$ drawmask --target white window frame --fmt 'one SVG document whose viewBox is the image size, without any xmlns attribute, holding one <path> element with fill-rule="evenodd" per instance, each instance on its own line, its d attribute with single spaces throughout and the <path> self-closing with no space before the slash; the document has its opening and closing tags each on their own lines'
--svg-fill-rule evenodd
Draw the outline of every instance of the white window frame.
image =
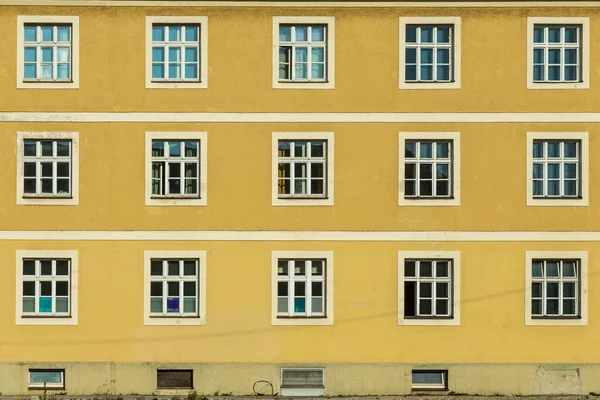
<svg viewBox="0 0 600 400">
<path fill-rule="evenodd" d="M 206 132 L 146 132 L 145 139 L 145 206 L 207 206 L 207 164 L 207 149 L 208 145 Z M 199 164 L 199 177 L 200 181 L 198 187 L 200 197 L 175 197 L 153 198 L 152 193 L 152 141 L 157 139 L 174 140 L 199 140 L 199 155 L 200 159 Z"/>
<path fill-rule="evenodd" d="M 16 56 L 17 64 L 16 75 L 17 81 L 15 86 L 19 89 L 79 89 L 79 16 L 19 15 L 17 17 L 17 47 Z M 65 81 L 56 81 L 52 82 L 46 81 L 24 81 L 24 24 L 69 24 L 72 26 L 71 39 L 71 82 Z"/>
<path fill-rule="evenodd" d="M 16 205 L 79 205 L 79 132 L 23 132 L 19 131 L 17 134 L 17 143 L 16 150 L 17 154 L 16 195 Z M 26 161 L 24 157 L 24 140 L 36 140 L 59 140 L 63 139 L 71 141 L 71 196 L 41 197 L 25 196 L 24 189 L 24 162 Z"/>
<path fill-rule="evenodd" d="M 334 308 L 333 304 L 334 298 L 334 266 L 333 251 L 273 251 L 271 255 L 272 259 L 272 266 L 271 285 L 272 289 L 271 298 L 271 325 L 278 326 L 322 326 L 333 325 L 334 319 Z M 277 308 L 278 268 L 278 259 L 326 259 L 325 274 L 326 280 L 324 288 L 325 292 L 325 317 L 313 318 L 296 318 L 292 317 L 282 318 L 278 318 Z"/>
<path fill-rule="evenodd" d="M 145 87 L 149 89 L 208 89 L 208 16 L 146 16 L 146 47 L 145 68 L 146 72 Z M 199 24 L 200 44 L 199 54 L 200 60 L 199 68 L 200 66 L 199 81 L 184 81 L 172 82 L 174 81 L 154 82 L 152 79 L 152 24 Z"/>
<path fill-rule="evenodd" d="M 526 251 L 525 258 L 525 297 L 525 326 L 586 326 L 588 323 L 588 251 Z M 532 263 L 534 259 L 579 259 L 580 289 L 579 296 L 580 314 L 580 318 L 567 319 L 559 317 L 555 319 L 549 318 L 532 318 L 531 295 L 532 297 Z"/>
<path fill-rule="evenodd" d="M 459 206 L 461 193 L 460 186 L 460 179 L 461 165 L 460 160 L 461 156 L 460 145 L 460 132 L 399 132 L 399 170 L 398 193 L 398 206 Z M 405 198 L 405 148 L 406 140 L 425 140 L 429 141 L 436 140 L 447 140 L 452 141 L 451 178 L 451 186 L 452 197 L 428 198 Z"/>
<path fill-rule="evenodd" d="M 416 369 L 412 369 L 411 372 L 411 389 L 414 391 L 448 391 L 448 370 L 438 370 Z M 440 373 L 442 377 L 442 385 L 430 384 L 414 384 L 412 381 L 412 376 L 415 372 L 417 373 L 421 372 L 422 373 Z"/>
<path fill-rule="evenodd" d="M 282 367 L 280 370 L 280 391 L 281 396 L 300 397 L 324 396 L 325 380 L 325 369 L 321 367 L 309 368 L 311 367 Z M 297 371 L 318 371 L 322 372 L 323 382 L 322 386 L 318 387 L 316 385 L 313 387 L 296 387 L 284 386 L 283 381 L 283 372 L 288 370 Z"/>
<path fill-rule="evenodd" d="M 526 189 L 527 195 L 526 202 L 527 206 L 580 206 L 587 207 L 589 204 L 589 147 L 588 132 L 527 132 L 526 161 Z M 533 198 L 533 142 L 536 140 L 576 140 L 580 141 L 580 160 L 579 164 L 580 170 L 580 182 L 581 198 L 572 197 L 542 198 Z"/>
<path fill-rule="evenodd" d="M 60 325 L 69 326 L 78 325 L 78 251 L 74 250 L 16 250 L 16 296 L 15 319 L 15 325 L 41 326 L 45 325 L 62 326 Z M 32 258 L 70 259 L 70 316 L 50 317 L 24 317 L 22 308 L 23 286 L 23 260 Z"/>
<path fill-rule="evenodd" d="M 161 326 L 199 326 L 206 325 L 206 251 L 200 250 L 183 250 L 179 251 L 173 250 L 146 250 L 144 253 L 144 303 L 143 307 L 144 311 L 144 325 Z M 197 294 L 198 300 L 198 317 L 173 317 L 169 316 L 161 317 L 151 317 L 150 306 L 150 286 L 151 260 L 156 258 L 165 259 L 198 259 L 198 290 Z"/>
<path fill-rule="evenodd" d="M 272 206 L 334 206 L 334 132 L 272 132 Z M 279 140 L 327 140 L 326 181 L 326 197 L 302 198 L 289 197 L 287 198 L 280 198 L 278 194 L 278 144 Z"/>
<path fill-rule="evenodd" d="M 65 383 L 65 369 L 47 368 L 30 368 L 28 371 L 28 390 L 64 390 L 66 386 Z M 61 374 L 61 382 L 58 384 L 52 383 L 43 385 L 45 384 L 33 383 L 31 380 L 31 372 L 56 372 Z"/>
<path fill-rule="evenodd" d="M 274 16 L 272 20 L 273 37 L 272 38 L 272 65 L 272 85 L 273 89 L 335 89 L 335 83 L 334 75 L 335 69 L 335 17 L 315 16 Z M 326 32 L 327 36 L 326 41 L 327 48 L 326 55 L 326 65 L 325 70 L 326 77 L 325 81 L 312 81 L 302 82 L 298 81 L 282 82 L 279 79 L 279 27 L 281 24 L 302 25 L 309 25 L 318 24 L 327 25 Z"/>
<path fill-rule="evenodd" d="M 399 89 L 460 89 L 461 85 L 461 17 L 442 17 L 399 17 Z M 406 36 L 406 25 L 452 25 L 452 34 L 453 40 L 451 49 L 451 71 L 453 71 L 453 81 L 447 82 L 406 82 L 405 78 L 406 66 L 405 62 Z"/>
<path fill-rule="evenodd" d="M 461 273 L 460 264 L 461 256 L 460 251 L 398 251 L 398 326 L 459 326 L 461 314 L 460 311 L 461 300 L 460 293 L 460 271 Z M 429 259 L 438 260 L 447 259 L 452 260 L 452 303 L 453 317 L 445 319 L 435 318 L 428 319 L 426 318 L 404 318 L 404 294 L 405 284 L 404 267 L 406 259 Z"/>
<path fill-rule="evenodd" d="M 527 89 L 589 89 L 590 85 L 590 26 L 589 17 L 527 17 Z M 581 25 L 581 31 L 580 56 L 581 68 L 580 72 L 581 82 L 534 82 L 533 77 L 533 52 L 534 44 L 533 42 L 534 26 L 538 24 L 541 25 Z"/>
</svg>

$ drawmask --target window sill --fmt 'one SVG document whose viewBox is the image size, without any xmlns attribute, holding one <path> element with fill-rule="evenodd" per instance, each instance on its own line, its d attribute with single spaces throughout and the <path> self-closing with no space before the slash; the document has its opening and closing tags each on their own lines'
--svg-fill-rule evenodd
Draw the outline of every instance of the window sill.
<svg viewBox="0 0 600 400">
<path fill-rule="evenodd" d="M 65 390 L 65 386 L 64 385 L 62 386 L 45 386 L 47 387 L 41 386 L 28 386 L 28 390 L 36 391 L 36 390 L 40 391 L 49 390 Z"/>
<path fill-rule="evenodd" d="M 149 206 L 207 206 L 207 197 L 205 196 L 203 197 L 152 197 L 146 198 L 145 206 Z"/>
<path fill-rule="evenodd" d="M 272 326 L 328 326 L 333 325 L 333 316 L 321 317 L 289 317 L 273 316 L 271 323 Z"/>
<path fill-rule="evenodd" d="M 177 317 L 160 317 L 156 316 L 146 315 L 144 318 L 144 325 L 149 326 L 201 326 L 206 325 L 206 320 L 204 316 L 186 317 L 179 316 Z"/>
<path fill-rule="evenodd" d="M 398 206 L 460 206 L 460 199 L 457 197 L 449 197 L 445 198 L 435 197 L 405 197 L 401 195 L 399 198 Z"/>
<path fill-rule="evenodd" d="M 587 207 L 589 202 L 587 198 L 560 197 L 552 198 L 551 197 L 537 198 L 528 197 L 527 202 L 527 206 L 540 206 L 559 207 L 566 206 Z"/>
<path fill-rule="evenodd" d="M 273 82 L 273 89 L 334 89 L 334 81 L 280 81 L 278 80 Z"/>
<path fill-rule="evenodd" d="M 79 83 L 75 81 L 39 81 L 21 81 L 17 82 L 17 89 L 79 89 Z"/>
<path fill-rule="evenodd" d="M 589 89 L 589 81 L 571 82 L 538 82 L 528 81 L 527 86 L 528 90 L 534 89 L 539 89 L 543 90 L 548 89 L 552 90 L 553 89 L 557 90 L 574 89 Z"/>
<path fill-rule="evenodd" d="M 541 317 L 543 318 L 527 316 L 526 318 L 525 325 L 528 326 L 588 326 L 587 318 L 575 317 L 577 318 L 567 318 L 563 317 L 557 318 L 553 318 Z"/>
<path fill-rule="evenodd" d="M 146 89 L 208 89 L 207 81 L 151 81 L 146 83 Z"/>
<path fill-rule="evenodd" d="M 415 89 L 419 90 L 444 89 L 460 89 L 460 81 L 438 82 L 425 82 L 421 81 L 417 82 L 412 82 L 400 81 L 399 89 L 404 90 L 408 90 Z"/>
<path fill-rule="evenodd" d="M 43 326 L 47 325 L 54 326 L 74 326 L 78 325 L 77 317 L 72 316 L 70 317 L 41 317 L 21 316 L 17 316 L 15 323 L 16 325 L 39 326 Z"/>
<path fill-rule="evenodd" d="M 272 205 L 275 206 L 334 206 L 333 197 L 276 197 L 272 199 Z"/>
<path fill-rule="evenodd" d="M 455 317 L 449 318 L 442 317 L 432 318 L 421 318 L 398 316 L 398 326 L 460 326 L 460 319 Z"/>
<path fill-rule="evenodd" d="M 78 197 L 72 195 L 69 197 L 37 197 L 31 196 L 17 196 L 17 205 L 45 205 L 54 206 L 71 205 L 71 206 L 79 204 Z"/>
</svg>

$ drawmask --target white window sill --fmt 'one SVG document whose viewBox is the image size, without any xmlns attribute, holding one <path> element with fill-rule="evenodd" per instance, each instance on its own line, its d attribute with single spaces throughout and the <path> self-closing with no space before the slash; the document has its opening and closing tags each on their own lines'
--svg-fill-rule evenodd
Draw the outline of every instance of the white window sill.
<svg viewBox="0 0 600 400">
<path fill-rule="evenodd" d="M 48 205 L 52 206 L 71 205 L 79 205 L 78 198 L 74 197 L 68 197 L 70 198 L 62 197 L 49 198 L 47 197 L 42 198 L 32 197 L 17 197 L 16 205 Z"/>
<path fill-rule="evenodd" d="M 329 198 L 274 198 L 272 201 L 272 206 L 334 206 L 333 198 Z"/>
<path fill-rule="evenodd" d="M 431 198 L 411 198 L 409 199 L 401 197 L 399 200 L 399 205 L 402 206 L 460 206 L 460 198 L 437 198 L 439 199 Z"/>
<path fill-rule="evenodd" d="M 460 321 L 458 318 L 442 319 L 429 319 L 411 318 L 407 319 L 400 317 L 398 320 L 398 326 L 460 326 Z"/>
<path fill-rule="evenodd" d="M 74 326 L 78 325 L 77 318 L 72 316 L 70 317 L 21 317 L 17 316 L 15 323 L 16 325 L 37 326 L 47 326 L 45 325 L 54 326 Z"/>
<path fill-rule="evenodd" d="M 587 326 L 587 318 L 559 319 L 539 318 L 535 318 L 527 317 L 525 325 L 528 326 Z"/>
<path fill-rule="evenodd" d="M 330 81 L 326 82 L 305 82 L 292 81 L 288 82 L 273 82 L 273 89 L 335 89 L 334 82 Z"/>
<path fill-rule="evenodd" d="M 558 90 L 571 89 L 589 89 L 589 81 L 579 82 L 552 82 L 554 83 L 546 82 L 537 82 L 529 81 L 527 85 L 527 89 L 550 89 L 550 90 L 554 89 Z"/>
<path fill-rule="evenodd" d="M 288 388 L 282 387 L 280 390 L 280 396 L 303 397 L 313 397 L 324 396 L 324 388 Z"/>
<path fill-rule="evenodd" d="M 62 82 L 58 81 L 52 82 L 47 82 L 30 81 L 26 82 L 17 82 L 17 89 L 79 89 L 79 85 L 78 82 Z"/>
<path fill-rule="evenodd" d="M 273 317 L 270 325 L 277 326 L 333 326 L 333 317 L 329 317 L 323 318 L 324 317 L 310 318 L 301 318 L 287 317 L 283 318 L 279 317 Z"/>
<path fill-rule="evenodd" d="M 531 198 L 527 198 L 527 206 L 541 206 L 564 207 L 573 207 L 571 206 L 580 207 L 587 207 L 589 202 L 587 198 Z"/>
<path fill-rule="evenodd" d="M 149 326 L 202 326 L 206 325 L 206 321 L 204 317 L 151 317 L 146 315 L 144 319 L 144 325 Z"/>
<path fill-rule="evenodd" d="M 181 81 L 175 82 L 163 81 L 165 82 L 159 81 L 161 82 L 150 82 L 146 84 L 146 89 L 207 89 L 207 82 L 187 82 Z"/>
<path fill-rule="evenodd" d="M 423 89 L 427 90 L 436 89 L 460 89 L 460 82 L 455 81 L 453 82 L 409 82 L 401 81 L 400 84 L 399 89 Z"/>
<path fill-rule="evenodd" d="M 148 206 L 207 206 L 207 197 L 199 198 L 170 198 L 166 197 L 164 198 L 147 198 L 145 205 Z"/>
</svg>

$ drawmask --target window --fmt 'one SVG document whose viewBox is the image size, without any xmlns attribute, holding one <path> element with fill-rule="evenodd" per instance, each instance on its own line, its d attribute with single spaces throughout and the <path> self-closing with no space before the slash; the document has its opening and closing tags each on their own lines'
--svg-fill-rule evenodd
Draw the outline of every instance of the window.
<svg viewBox="0 0 600 400">
<path fill-rule="evenodd" d="M 272 205 L 333 205 L 333 133 L 323 133 L 312 132 L 308 133 L 273 133 L 273 194 Z"/>
<path fill-rule="evenodd" d="M 63 369 L 29 369 L 29 382 L 28 389 L 65 389 L 65 382 L 64 377 L 65 373 Z"/>
<path fill-rule="evenodd" d="M 146 53 L 147 62 L 146 77 L 146 88 L 207 88 L 207 73 L 208 69 L 207 56 L 207 27 L 208 21 L 207 17 L 153 17 L 146 17 L 146 40 L 147 44 Z"/>
<path fill-rule="evenodd" d="M 447 378 L 448 374 L 448 370 L 412 370 L 412 390 L 448 390 L 448 380 Z"/>
<path fill-rule="evenodd" d="M 282 396 L 300 396 L 304 397 L 317 396 L 324 396 L 324 368 L 281 368 L 281 382 L 280 387 Z"/>
<path fill-rule="evenodd" d="M 528 205 L 548 205 L 552 206 L 563 205 L 587 205 L 588 181 L 587 173 L 588 165 L 587 157 L 588 151 L 588 142 L 587 133 L 530 133 L 528 135 L 528 163 L 527 167 L 528 183 Z"/>
<path fill-rule="evenodd" d="M 526 325 L 587 325 L 587 252 L 568 251 L 564 252 L 556 251 L 538 252 L 528 251 L 526 255 Z"/>
<path fill-rule="evenodd" d="M 193 389 L 193 370 L 157 370 L 157 389 Z"/>
<path fill-rule="evenodd" d="M 528 17 L 528 89 L 534 89 L 589 88 L 589 18 L 546 18 Z"/>
<path fill-rule="evenodd" d="M 17 251 L 17 304 L 16 325 L 77 325 L 77 251 L 26 251 Z"/>
<path fill-rule="evenodd" d="M 145 251 L 145 325 L 205 325 L 205 283 L 206 279 L 205 264 L 205 251 Z"/>
<path fill-rule="evenodd" d="M 333 325 L 333 252 L 301 252 L 273 252 L 273 274 L 272 278 L 273 290 L 273 312 L 272 325 Z"/>
<path fill-rule="evenodd" d="M 59 89 L 78 88 L 78 27 L 79 21 L 78 17 L 54 16 L 17 16 L 17 39 L 19 44 L 17 54 L 17 88 L 46 88 Z"/>
<path fill-rule="evenodd" d="M 334 89 L 333 73 L 334 59 L 334 17 L 273 17 L 273 88 L 312 89 Z"/>
<path fill-rule="evenodd" d="M 207 205 L 206 185 L 207 175 L 207 137 L 205 132 L 147 132 L 146 137 L 147 166 L 146 171 L 146 205 Z"/>
<path fill-rule="evenodd" d="M 459 289 L 460 275 L 460 253 L 453 251 L 428 252 L 424 251 L 409 252 L 401 250 L 398 254 L 399 295 L 398 325 L 460 325 L 460 293 Z"/>
<path fill-rule="evenodd" d="M 461 21 L 460 17 L 400 17 L 400 89 L 460 89 L 460 43 Z"/>
<path fill-rule="evenodd" d="M 399 150 L 400 160 L 399 205 L 460 205 L 460 189 L 459 185 L 460 165 L 460 140 L 459 133 L 442 132 L 438 133 L 430 132 L 400 132 L 399 139 L 400 146 Z"/>
<path fill-rule="evenodd" d="M 78 133 L 38 132 L 17 132 L 17 204 L 54 205 L 78 205 Z"/>
</svg>

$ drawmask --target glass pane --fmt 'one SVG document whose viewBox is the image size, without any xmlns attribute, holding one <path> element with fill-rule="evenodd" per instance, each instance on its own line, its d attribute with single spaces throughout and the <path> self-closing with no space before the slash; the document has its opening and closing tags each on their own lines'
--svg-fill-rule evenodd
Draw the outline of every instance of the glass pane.
<svg viewBox="0 0 600 400">
<path fill-rule="evenodd" d="M 295 29 L 295 40 L 298 42 L 306 42 L 308 37 L 307 32 L 307 27 L 305 26 L 296 26 Z"/>
<path fill-rule="evenodd" d="M 436 145 L 436 158 L 449 158 L 449 142 L 438 142 Z"/>
<path fill-rule="evenodd" d="M 449 66 L 445 65 L 446 66 L 438 66 L 436 70 L 437 75 L 436 80 L 441 81 L 447 81 L 450 79 L 449 72 Z"/>
<path fill-rule="evenodd" d="M 36 163 L 31 162 L 28 162 L 24 163 L 24 176 L 27 177 L 35 177 L 36 175 Z"/>
<path fill-rule="evenodd" d="M 564 277 L 576 277 L 576 263 L 573 261 L 565 261 L 563 262 L 562 275 Z"/>
<path fill-rule="evenodd" d="M 185 27 L 185 41 L 192 42 L 197 42 L 198 40 L 198 36 L 199 26 L 187 25 Z"/>
<path fill-rule="evenodd" d="M 157 79 L 163 79 L 165 76 L 165 69 L 163 64 L 153 64 L 152 67 L 152 78 Z"/>
<path fill-rule="evenodd" d="M 183 295 L 187 297 L 195 296 L 197 295 L 196 290 L 196 283 L 194 282 L 184 282 L 183 284 L 184 286 L 183 293 L 184 291 Z"/>
<path fill-rule="evenodd" d="M 563 283 L 563 297 L 570 298 L 574 298 L 576 295 L 576 289 L 575 291 L 576 285 L 574 282 L 567 282 Z"/>
<path fill-rule="evenodd" d="M 41 260 L 40 262 L 41 268 L 41 272 L 40 270 L 41 275 L 52 275 L 52 261 L 50 260 Z"/>
<path fill-rule="evenodd" d="M 542 263 L 537 261 L 534 261 L 532 264 L 532 277 L 542 277 Z"/>
<path fill-rule="evenodd" d="M 33 260 L 23 260 L 23 275 L 35 275 L 35 261 Z"/>
<path fill-rule="evenodd" d="M 165 60 L 165 51 L 163 47 L 154 47 L 152 50 L 152 61 L 155 62 L 164 62 Z"/>
<path fill-rule="evenodd" d="M 311 68 L 311 79 L 323 79 L 325 76 L 324 64 L 313 64 Z"/>
<path fill-rule="evenodd" d="M 416 48 L 406 48 L 405 53 L 405 62 L 409 64 L 414 64 L 417 62 L 416 57 Z"/>
<path fill-rule="evenodd" d="M 323 282 L 312 282 L 312 286 L 311 288 L 312 292 L 312 296 L 316 296 L 320 297 L 324 295 L 323 290 Z"/>
<path fill-rule="evenodd" d="M 70 164 L 68 163 L 57 163 L 57 176 L 60 177 L 69 177 L 70 173 Z"/>
<path fill-rule="evenodd" d="M 540 65 L 536 65 L 535 67 L 534 65 L 534 73 L 533 77 L 534 81 L 542 81 L 545 79 L 544 68 L 544 67 Z"/>
<path fill-rule="evenodd" d="M 560 79 L 560 67 L 558 66 L 550 66 L 548 69 L 548 80 L 551 81 L 559 81 Z"/>
<path fill-rule="evenodd" d="M 543 64 L 544 62 L 544 50 L 542 49 L 534 49 L 534 61 L 533 59 L 534 64 Z"/>
<path fill-rule="evenodd" d="M 325 41 L 324 28 L 323 26 L 313 26 L 312 29 L 311 38 L 312 42 L 321 42 Z"/>
<path fill-rule="evenodd" d="M 178 276 L 180 273 L 180 268 L 179 270 L 180 265 L 179 261 L 175 260 L 169 260 L 168 262 L 167 260 L 168 270 L 168 275 L 173 276 Z"/>
<path fill-rule="evenodd" d="M 168 77 L 171 78 L 179 78 L 180 68 L 181 67 L 177 64 L 169 64 L 168 69 Z"/>
<path fill-rule="evenodd" d="M 37 52 L 35 47 L 25 47 L 24 52 L 24 62 L 36 62 L 37 56 Z"/>
<path fill-rule="evenodd" d="M 311 153 L 311 157 L 313 158 L 324 157 L 324 152 L 325 142 L 314 141 L 312 142 L 311 143 L 311 149 L 310 147 Z"/>
<path fill-rule="evenodd" d="M 436 167 L 436 178 L 439 179 L 448 179 L 449 177 L 449 164 L 437 164 Z"/>
<path fill-rule="evenodd" d="M 448 315 L 449 313 L 449 300 L 445 300 L 441 299 L 443 300 L 436 300 L 435 305 L 436 303 L 436 307 L 435 314 L 438 315 Z"/>
<path fill-rule="evenodd" d="M 577 158 L 578 154 L 577 153 L 577 142 L 573 141 L 566 141 L 563 143 L 563 147 L 564 157 L 567 158 Z"/>
<path fill-rule="evenodd" d="M 56 301 L 56 312 L 60 312 L 64 313 L 68 312 L 69 301 L 68 298 L 63 298 L 57 298 Z"/>
<path fill-rule="evenodd" d="M 30 383 L 62 383 L 62 373 L 58 371 L 30 371 Z"/>
<path fill-rule="evenodd" d="M 433 41 L 433 28 L 431 27 L 421 27 L 420 29 L 421 33 L 420 38 L 421 36 L 421 42 L 424 43 L 432 43 Z"/>
<path fill-rule="evenodd" d="M 432 313 L 432 300 L 428 299 L 421 299 L 419 300 L 420 314 L 423 315 L 431 315 Z"/>
<path fill-rule="evenodd" d="M 35 312 L 35 299 L 31 297 L 29 298 L 23 298 L 22 304 L 23 306 L 23 312 L 26 313 L 31 313 Z"/>
<path fill-rule="evenodd" d="M 303 297 L 298 297 L 294 298 L 294 312 L 301 313 L 307 312 L 306 311 L 306 299 Z"/>
<path fill-rule="evenodd" d="M 311 265 L 311 274 L 315 276 L 322 276 L 323 274 L 323 266 L 324 262 L 320 260 L 312 260 Z"/>
<path fill-rule="evenodd" d="M 535 298 L 541 298 L 542 296 L 542 283 L 534 283 L 536 282 L 532 283 L 532 297 Z"/>
<path fill-rule="evenodd" d="M 197 300 L 194 296 L 194 298 L 184 298 L 183 303 L 183 309 L 184 313 L 196 313 L 196 308 Z"/>
<path fill-rule="evenodd" d="M 420 164 L 419 168 L 420 178 L 423 179 L 432 179 L 432 164 Z"/>
<path fill-rule="evenodd" d="M 432 296 L 432 283 L 428 282 L 423 282 L 419 283 L 419 289 L 420 291 L 419 296 L 422 298 L 431 298 Z"/>
<path fill-rule="evenodd" d="M 546 263 L 546 277 L 559 277 L 559 275 L 558 262 L 554 261 L 549 261 L 547 262 Z"/>
<path fill-rule="evenodd" d="M 285 276 L 289 275 L 288 274 L 288 261 L 286 260 L 278 260 L 278 275 Z"/>
<path fill-rule="evenodd" d="M 416 266 L 415 261 L 405 261 L 405 266 L 404 273 L 405 277 L 415 277 L 416 275 Z"/>
<path fill-rule="evenodd" d="M 407 65 L 405 71 L 405 80 L 408 81 L 413 81 L 417 80 L 417 72 L 416 65 Z"/>
<path fill-rule="evenodd" d="M 564 299 L 563 302 L 563 314 L 566 315 L 575 315 L 576 313 L 576 304 L 575 299 Z"/>
<path fill-rule="evenodd" d="M 437 43 L 449 43 L 450 33 L 450 27 L 437 27 Z"/>
<path fill-rule="evenodd" d="M 416 164 L 405 164 L 405 178 L 408 179 L 415 179 L 416 177 Z"/>
<path fill-rule="evenodd" d="M 169 38 L 168 36 L 169 41 L 180 41 L 181 39 L 181 26 L 170 25 L 169 27 L 168 25 Z"/>
<path fill-rule="evenodd" d="M 548 42 L 551 43 L 559 43 L 561 42 L 560 35 L 561 28 L 559 27 L 549 27 L 548 30 Z"/>
<path fill-rule="evenodd" d="M 305 275 L 306 271 L 306 265 L 305 267 L 306 262 L 303 260 L 297 260 L 295 261 L 294 262 L 294 275 L 298 275 L 301 276 Z"/>
<path fill-rule="evenodd" d="M 59 281 L 55 283 L 56 287 L 56 293 L 54 293 L 58 296 L 68 296 L 69 294 L 69 282 L 65 281 Z"/>
<path fill-rule="evenodd" d="M 421 59 L 421 64 L 432 64 L 433 62 L 433 49 L 423 48 L 422 48 L 420 53 Z"/>
<path fill-rule="evenodd" d="M 557 298 L 559 295 L 559 283 L 557 282 L 548 282 L 546 288 L 546 293 L 548 298 Z"/>
<path fill-rule="evenodd" d="M 312 312 L 315 313 L 322 313 L 323 311 L 323 299 L 321 298 L 312 298 L 311 302 Z"/>
<path fill-rule="evenodd" d="M 286 298 L 278 298 L 277 301 L 277 311 L 281 313 L 287 313 L 288 311 L 288 299 Z"/>
<path fill-rule="evenodd" d="M 57 156 L 61 157 L 70 155 L 70 141 L 61 140 L 56 142 L 57 144 Z"/>
<path fill-rule="evenodd" d="M 544 173 L 543 164 L 534 163 L 533 166 L 533 179 L 543 179 L 544 177 Z"/>
<path fill-rule="evenodd" d="M 167 300 L 167 313 L 178 313 L 180 310 L 180 299 L 177 297 L 168 297 Z"/>
<path fill-rule="evenodd" d="M 577 50 L 575 49 L 565 49 L 564 53 L 565 59 L 565 64 L 577 64 L 578 60 L 577 59 Z"/>
<path fill-rule="evenodd" d="M 165 41 L 165 27 L 162 25 L 153 25 L 152 30 L 152 40 L 155 41 Z"/>
<path fill-rule="evenodd" d="M 152 260 L 151 263 L 151 275 L 156 276 L 162 276 L 163 274 L 163 261 L 161 260 Z"/>
<path fill-rule="evenodd" d="M 449 296 L 449 283 L 443 282 L 440 282 L 436 283 L 436 297 L 441 298 L 448 298 Z"/>
<path fill-rule="evenodd" d="M 419 267 L 419 276 L 422 277 L 432 277 L 432 262 L 430 261 L 421 261 Z"/>
<path fill-rule="evenodd" d="M 551 179 L 558 179 L 560 176 L 560 164 L 551 164 L 549 163 L 547 167 L 548 173 L 548 178 Z"/>
<path fill-rule="evenodd" d="M 405 158 L 416 158 L 416 142 L 408 141 L 406 141 L 405 144 Z"/>
<path fill-rule="evenodd" d="M 532 315 L 541 315 L 542 313 L 542 300 L 540 299 L 538 300 L 532 300 Z"/>
<path fill-rule="evenodd" d="M 53 60 L 53 48 L 49 47 L 45 47 L 41 48 L 41 61 L 44 62 L 52 62 Z"/>
<path fill-rule="evenodd" d="M 577 79 L 577 67 L 575 66 L 567 66 L 565 67 L 564 76 L 564 80 L 567 81 L 576 81 Z"/>
<path fill-rule="evenodd" d="M 578 29 L 573 27 L 566 27 L 564 31 L 565 35 L 565 39 L 564 42 L 567 43 L 577 43 L 578 41 Z"/>
<path fill-rule="evenodd" d="M 53 27 L 51 26 L 41 26 L 41 36 L 42 36 L 41 40 L 44 42 L 52 42 L 53 40 Z"/>
<path fill-rule="evenodd" d="M 50 297 L 40 297 L 38 306 L 39 308 L 38 312 L 43 313 L 51 313 L 52 311 L 52 298 Z"/>
<path fill-rule="evenodd" d="M 185 61 L 188 62 L 197 62 L 198 60 L 198 48 L 196 47 L 186 47 L 185 50 Z"/>
<path fill-rule="evenodd" d="M 62 42 L 70 42 L 70 27 L 68 26 L 58 26 L 57 29 L 57 41 Z"/>
<path fill-rule="evenodd" d="M 412 384 L 418 384 L 443 385 L 443 380 L 442 373 L 438 372 L 412 372 Z"/>
<path fill-rule="evenodd" d="M 419 186 L 420 196 L 432 196 L 433 193 L 432 190 L 433 185 L 431 180 L 427 181 L 420 181 Z"/>
<path fill-rule="evenodd" d="M 279 40 L 288 42 L 291 41 L 291 26 L 281 25 L 280 24 L 279 33 Z"/>
<path fill-rule="evenodd" d="M 560 194 L 560 181 L 558 180 L 554 180 L 556 181 L 548 181 L 548 185 L 547 183 L 548 189 L 548 196 L 559 196 Z"/>
<path fill-rule="evenodd" d="M 162 297 L 163 295 L 163 282 L 151 282 L 151 289 L 150 294 L 152 297 L 159 296 L 157 297 Z"/>
<path fill-rule="evenodd" d="M 185 261 L 184 262 L 184 275 L 187 276 L 192 276 L 196 275 L 196 263 L 195 261 L 187 260 Z"/>
<path fill-rule="evenodd" d="M 179 47 L 175 48 L 171 47 L 168 52 L 169 56 L 169 61 L 172 62 L 180 62 L 181 60 L 181 52 Z"/>
<path fill-rule="evenodd" d="M 406 28 L 406 43 L 416 43 L 417 41 L 417 27 L 414 25 L 407 25 Z"/>
<path fill-rule="evenodd" d="M 294 290 L 295 296 L 300 297 L 301 297 L 305 296 L 306 292 L 306 283 L 304 282 L 294 282 Z"/>
<path fill-rule="evenodd" d="M 420 142 L 419 149 L 419 157 L 422 158 L 432 158 L 432 143 L 430 142 Z"/>
<path fill-rule="evenodd" d="M 535 27 L 534 30 L 534 43 L 543 43 L 544 41 L 544 28 L 542 27 Z"/>
<path fill-rule="evenodd" d="M 36 39 L 37 27 L 35 26 L 27 25 L 25 26 L 24 27 L 24 41 L 29 42 L 35 42 L 38 40 Z"/>
<path fill-rule="evenodd" d="M 551 315 L 558 315 L 558 310 L 559 300 L 555 299 L 550 299 L 552 300 L 547 300 L 546 305 L 547 309 L 546 310 L 546 314 Z"/>
<path fill-rule="evenodd" d="M 162 313 L 163 309 L 163 299 L 161 298 L 151 298 L 151 312 L 154 313 Z"/>
<path fill-rule="evenodd" d="M 437 63 L 440 64 L 449 64 L 450 60 L 450 58 L 449 60 L 450 54 L 449 49 L 438 49 L 437 52 Z"/>
<path fill-rule="evenodd" d="M 191 63 L 193 64 L 186 63 L 185 65 L 184 74 L 184 78 L 189 79 L 196 79 L 198 76 L 198 64 L 196 63 Z"/>
<path fill-rule="evenodd" d="M 288 290 L 288 286 L 289 286 L 287 281 L 283 282 L 278 282 L 277 287 L 278 287 L 277 296 L 283 297 L 284 296 L 288 296 L 289 291 Z"/>
<path fill-rule="evenodd" d="M 31 281 L 26 281 L 24 282 L 23 283 L 23 296 L 34 296 L 35 294 L 35 282 Z"/>
<path fill-rule="evenodd" d="M 436 264 L 436 277 L 448 277 L 449 275 L 449 265 L 447 261 L 438 261 Z"/>
<path fill-rule="evenodd" d="M 307 79 L 308 77 L 307 68 L 307 64 L 303 63 L 304 64 L 296 64 L 295 69 L 296 78 L 299 79 Z"/>
</svg>

